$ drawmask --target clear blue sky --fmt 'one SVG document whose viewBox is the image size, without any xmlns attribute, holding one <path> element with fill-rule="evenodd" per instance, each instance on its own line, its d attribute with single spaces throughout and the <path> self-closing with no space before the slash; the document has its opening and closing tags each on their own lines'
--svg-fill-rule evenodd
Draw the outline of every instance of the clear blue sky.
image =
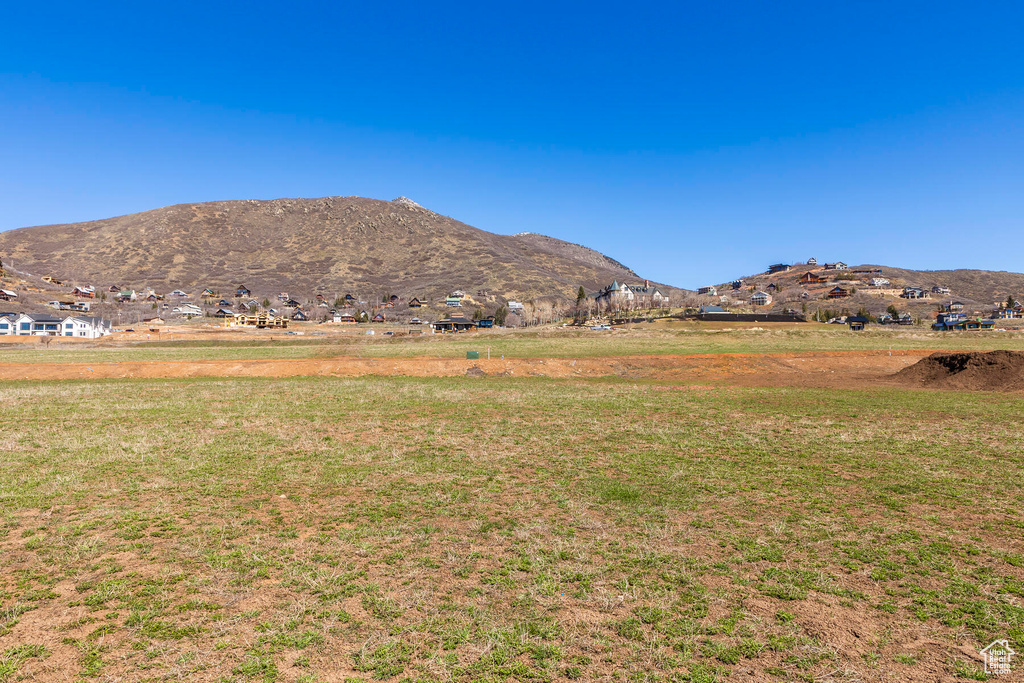
<svg viewBox="0 0 1024 683">
<path fill-rule="evenodd" d="M 486 3 L 64 2 L 5 5 L 0 41 L 0 229 L 102 218 L 176 203 L 226 199 L 359 195 L 387 199 L 406 194 L 426 207 L 495 233 L 540 232 L 597 248 L 656 280 L 689 288 L 759 271 L 771 262 L 807 259 L 884 263 L 914 268 L 968 267 L 1024 271 L 1024 2 L 862 2 Z"/>
</svg>

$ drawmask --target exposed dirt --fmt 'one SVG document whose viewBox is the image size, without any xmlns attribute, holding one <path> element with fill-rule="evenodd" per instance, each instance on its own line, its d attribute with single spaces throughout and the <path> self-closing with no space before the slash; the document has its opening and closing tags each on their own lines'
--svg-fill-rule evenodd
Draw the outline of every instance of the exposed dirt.
<svg viewBox="0 0 1024 683">
<path fill-rule="evenodd" d="M 911 386 L 960 390 L 1024 391 L 1024 352 L 999 350 L 990 352 L 935 353 L 900 371 L 895 376 L 898 380 Z"/>
<path fill-rule="evenodd" d="M 98 363 L 0 363 L 0 380 L 56 380 L 90 378 L 280 377 L 299 376 L 523 376 L 569 378 L 620 377 L 641 380 L 670 380 L 682 382 L 688 386 L 695 382 L 718 385 L 867 388 L 880 385 L 902 386 L 892 375 L 931 352 L 923 351 L 876 351 L 636 356 L 616 356 L 585 358 L 499 358 L 472 360 L 449 358 L 378 358 L 340 357 L 316 359 L 290 359 L 114 362 Z"/>
</svg>

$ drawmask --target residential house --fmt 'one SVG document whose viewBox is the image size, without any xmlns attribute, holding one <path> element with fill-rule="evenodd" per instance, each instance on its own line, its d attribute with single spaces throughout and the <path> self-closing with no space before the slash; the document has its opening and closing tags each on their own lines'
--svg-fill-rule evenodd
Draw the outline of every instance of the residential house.
<svg viewBox="0 0 1024 683">
<path fill-rule="evenodd" d="M 239 285 L 236 290 L 236 297 L 239 298 L 247 297 L 251 295 L 250 290 L 243 285 Z"/>
<path fill-rule="evenodd" d="M 188 297 L 187 293 L 179 289 L 176 289 L 171 292 L 171 296 L 179 297 Z"/>
<path fill-rule="evenodd" d="M 649 281 L 645 280 L 643 284 L 624 285 L 626 288 L 633 293 L 634 299 L 639 307 L 662 307 L 668 305 L 668 297 L 655 287 L 651 286 Z"/>
<path fill-rule="evenodd" d="M 346 324 L 355 324 L 357 321 L 354 315 L 350 313 L 343 313 L 336 313 L 333 317 L 333 322 L 337 323 Z"/>
<path fill-rule="evenodd" d="M 375 314 L 372 319 L 372 322 L 377 323 L 383 323 L 386 321 L 386 317 L 383 311 L 382 311 Z"/>
<path fill-rule="evenodd" d="M 214 313 L 214 317 L 223 318 L 233 318 L 235 314 L 233 310 L 229 309 L 230 308 L 221 307 Z"/>
<path fill-rule="evenodd" d="M 16 334 L 16 325 L 15 321 L 18 315 L 14 313 L 0 313 L 0 336 L 12 335 Z"/>
<path fill-rule="evenodd" d="M 5 301 L 10 301 L 18 298 L 18 294 L 11 290 L 4 289 L 0 289 L 0 300 Z"/>
<path fill-rule="evenodd" d="M 845 298 L 850 296 L 850 291 L 840 286 L 837 286 L 832 289 L 826 295 L 828 299 L 836 299 Z"/>
<path fill-rule="evenodd" d="M 284 302 L 284 306 L 292 308 L 297 308 L 301 306 L 300 302 L 294 299 L 289 299 Z"/>
<path fill-rule="evenodd" d="M 699 295 L 718 296 L 717 288 L 714 286 L 705 286 L 700 288 L 696 291 Z"/>
<path fill-rule="evenodd" d="M 197 304 L 186 303 L 172 311 L 181 315 L 190 317 L 203 315 L 203 311 Z"/>
<path fill-rule="evenodd" d="M 458 290 L 453 291 L 449 296 L 451 297 L 455 297 L 461 299 L 466 297 L 465 292 L 462 290 L 456 289 Z"/>
<path fill-rule="evenodd" d="M 249 299 L 248 301 L 244 302 L 247 307 L 251 310 L 255 310 L 261 307 L 261 303 L 255 299 Z"/>
<path fill-rule="evenodd" d="M 896 321 L 893 316 L 889 313 L 882 313 L 877 319 L 878 325 L 883 325 L 894 324 Z"/>
<path fill-rule="evenodd" d="M 768 293 L 764 291 L 758 291 L 750 297 L 750 304 L 756 306 L 766 306 L 771 304 L 772 300 L 772 296 Z"/>
<path fill-rule="evenodd" d="M 767 274 L 774 274 L 783 272 L 787 272 L 791 270 L 792 266 L 787 264 L 773 264 L 768 267 Z"/>
<path fill-rule="evenodd" d="M 524 304 L 520 302 L 516 301 L 509 300 L 507 303 L 507 307 L 510 313 L 522 316 L 524 313 Z"/>
<path fill-rule="evenodd" d="M 282 302 L 288 301 L 290 297 L 289 296 L 287 292 L 281 292 L 277 295 L 277 299 Z"/>
<path fill-rule="evenodd" d="M 898 320 L 898 324 L 903 325 L 913 325 L 914 321 L 913 316 L 909 313 L 904 313 L 899 316 Z"/>
<path fill-rule="evenodd" d="M 452 296 L 448 296 L 445 301 L 446 307 L 462 307 L 462 301 L 461 297 Z"/>
<path fill-rule="evenodd" d="M 817 265 L 817 261 L 815 257 L 812 257 L 807 260 L 806 264 L 810 266 L 815 266 Z"/>
<path fill-rule="evenodd" d="M 740 290 L 743 286 L 743 280 L 736 280 L 731 282 L 731 289 L 735 291 Z"/>
<path fill-rule="evenodd" d="M 240 326 L 255 327 L 260 329 L 267 328 L 287 328 L 288 324 L 288 318 L 272 316 L 266 312 L 260 312 L 253 314 L 238 313 L 230 316 L 230 319 L 226 321 L 228 326 Z"/>
<path fill-rule="evenodd" d="M 418 297 L 413 297 L 408 304 L 409 308 L 419 308 L 425 306 L 424 302 L 417 298 Z"/>
<path fill-rule="evenodd" d="M 956 313 L 964 311 L 965 305 L 961 302 L 955 301 L 948 305 L 948 311 Z"/>
<path fill-rule="evenodd" d="M 326 302 L 326 296 L 321 293 L 319 293 L 315 295 L 314 300 L 317 304 L 324 302 Z"/>
<path fill-rule="evenodd" d="M 121 291 L 121 287 L 120 286 L 115 284 L 116 285 L 110 285 L 108 288 L 108 293 L 117 293 Z"/>
<path fill-rule="evenodd" d="M 59 336 L 61 332 L 62 319 L 46 314 L 29 314 L 21 313 L 15 320 L 17 335 L 54 336 Z"/>
<path fill-rule="evenodd" d="M 723 307 L 715 305 L 711 305 L 707 306 L 701 306 L 698 310 L 699 315 L 713 314 L 722 314 L 727 312 Z"/>
<path fill-rule="evenodd" d="M 410 325 L 422 325 L 423 321 L 419 318 L 417 317 L 413 317 L 409 322 Z"/>
<path fill-rule="evenodd" d="M 344 297 L 345 305 L 350 306 L 356 303 L 356 298 L 351 295 L 347 293 Z"/>
<path fill-rule="evenodd" d="M 135 290 L 120 290 L 115 300 L 120 303 L 134 302 L 137 301 L 138 296 Z"/>
<path fill-rule="evenodd" d="M 798 278 L 798 284 L 805 285 L 822 284 L 828 282 L 828 278 L 820 276 L 812 272 L 806 272 Z"/>
<path fill-rule="evenodd" d="M 942 286 L 936 285 L 931 288 L 931 292 L 940 296 L 947 296 L 951 294 L 951 289 L 946 286 Z"/>
<path fill-rule="evenodd" d="M 846 270 L 848 267 L 846 263 L 842 262 L 836 262 L 832 263 L 824 263 L 824 270 Z"/>
<path fill-rule="evenodd" d="M 72 295 L 81 298 L 95 298 L 96 294 L 94 286 L 76 286 L 72 291 Z"/>
<path fill-rule="evenodd" d="M 473 321 L 464 317 L 451 317 L 431 323 L 433 331 L 443 333 L 468 331 L 476 328 L 476 323 Z"/>
<path fill-rule="evenodd" d="M 388 298 L 388 302 L 392 304 L 396 304 L 400 302 L 402 300 L 398 296 L 393 294 Z"/>
<path fill-rule="evenodd" d="M 300 309 L 297 308 L 292 314 L 291 319 L 295 321 L 307 321 L 308 319 L 307 315 Z"/>
<path fill-rule="evenodd" d="M 91 302 L 61 301 L 54 301 L 50 301 L 45 305 L 58 310 L 63 310 L 87 312 L 91 309 Z"/>
<path fill-rule="evenodd" d="M 921 288 L 908 286 L 904 288 L 902 292 L 899 296 L 902 298 L 911 299 L 923 299 L 928 298 L 929 295 L 927 291 Z"/>
<path fill-rule="evenodd" d="M 228 308 L 234 307 L 232 302 L 225 299 L 221 299 L 218 303 L 217 305 L 221 307 Z"/>
<path fill-rule="evenodd" d="M 870 279 L 870 285 L 873 287 L 885 287 L 891 284 L 889 280 L 885 278 L 875 277 Z"/>
<path fill-rule="evenodd" d="M 477 321 L 477 329 L 490 329 L 494 327 L 495 320 L 494 316 L 489 316 Z"/>
<path fill-rule="evenodd" d="M 200 296 L 203 298 L 214 298 L 218 295 L 210 288 L 205 288 L 202 292 Z"/>
</svg>

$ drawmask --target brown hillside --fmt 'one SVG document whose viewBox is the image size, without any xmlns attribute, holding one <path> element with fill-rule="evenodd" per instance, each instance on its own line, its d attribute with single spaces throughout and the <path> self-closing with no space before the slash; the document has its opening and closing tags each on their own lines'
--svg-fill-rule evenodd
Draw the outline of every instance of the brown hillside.
<svg viewBox="0 0 1024 683">
<path fill-rule="evenodd" d="M 495 235 L 428 210 L 403 197 L 391 202 L 355 197 L 329 197 L 316 199 L 243 200 L 179 205 L 108 219 L 72 224 L 31 227 L 0 233 L 0 254 L 14 263 L 20 272 L 102 287 L 114 284 L 135 288 L 150 287 L 163 292 L 176 288 L 192 291 L 208 287 L 224 293 L 243 283 L 259 297 L 279 291 L 334 294 L 349 292 L 367 297 L 389 294 L 438 298 L 458 288 L 472 295 L 483 289 L 486 299 L 573 296 L 580 284 L 591 290 L 615 280 L 637 280 L 637 275 L 623 265 L 588 248 L 536 234 Z"/>
</svg>

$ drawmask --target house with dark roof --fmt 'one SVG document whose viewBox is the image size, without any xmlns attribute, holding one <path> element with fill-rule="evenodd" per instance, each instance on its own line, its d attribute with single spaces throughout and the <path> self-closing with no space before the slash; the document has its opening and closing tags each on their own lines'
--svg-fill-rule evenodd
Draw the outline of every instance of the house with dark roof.
<svg viewBox="0 0 1024 683">
<path fill-rule="evenodd" d="M 236 290 L 236 297 L 240 298 L 250 296 L 251 293 L 250 290 L 243 285 L 239 285 Z"/>
<path fill-rule="evenodd" d="M 840 286 L 837 286 L 832 289 L 826 295 L 828 299 L 836 299 L 845 298 L 850 296 L 850 291 L 847 289 Z"/>
<path fill-rule="evenodd" d="M 461 332 L 472 330 L 476 328 L 476 322 L 461 316 L 459 317 L 451 317 L 430 323 L 434 331 L 442 333 Z"/>
</svg>

